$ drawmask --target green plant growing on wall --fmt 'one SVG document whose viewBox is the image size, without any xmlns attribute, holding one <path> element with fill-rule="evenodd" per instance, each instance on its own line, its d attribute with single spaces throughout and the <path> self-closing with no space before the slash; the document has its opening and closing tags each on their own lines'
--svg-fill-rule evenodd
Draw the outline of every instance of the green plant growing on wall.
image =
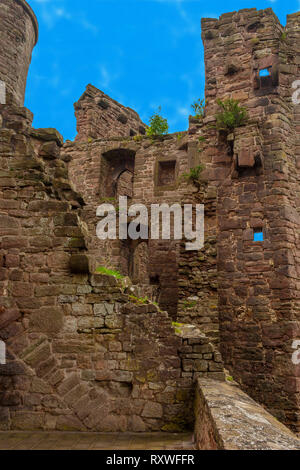
<svg viewBox="0 0 300 470">
<path fill-rule="evenodd" d="M 138 297 L 134 295 L 129 295 L 130 300 L 135 303 L 143 305 L 150 303 L 150 301 L 148 297 L 147 296 L 143 298 L 144 297 Z"/>
<path fill-rule="evenodd" d="M 115 277 L 117 279 L 123 280 L 124 278 L 124 276 L 118 271 L 114 270 L 101 266 L 96 269 L 96 273 L 106 275 Z"/>
<path fill-rule="evenodd" d="M 175 333 L 180 334 L 181 334 L 181 329 L 184 325 L 180 323 L 176 322 L 172 322 L 172 325 L 175 330 Z"/>
<path fill-rule="evenodd" d="M 150 117 L 149 124 L 146 131 L 147 136 L 161 136 L 167 134 L 169 128 L 167 119 L 163 118 L 160 114 L 161 110 L 161 107 L 159 107 L 157 112 L 156 112 Z"/>
<path fill-rule="evenodd" d="M 203 164 L 199 164 L 199 165 L 193 168 L 191 168 L 189 172 L 182 175 L 185 180 L 189 183 L 191 183 L 195 185 L 195 186 L 199 188 L 201 184 L 200 177 L 205 167 Z"/>
<path fill-rule="evenodd" d="M 133 138 L 133 139 L 135 142 L 139 142 L 143 140 L 143 136 L 141 135 L 135 135 Z"/>
<path fill-rule="evenodd" d="M 110 203 L 114 204 L 116 202 L 116 198 L 112 197 L 103 197 L 100 199 L 100 203 Z"/>
<path fill-rule="evenodd" d="M 198 100 L 194 102 L 191 106 L 194 112 L 194 117 L 197 119 L 203 119 L 205 111 L 205 100 L 203 99 L 198 99 Z"/>
<path fill-rule="evenodd" d="M 258 44 L 259 44 L 260 41 L 259 38 L 255 37 L 251 39 L 251 43 L 253 47 Z"/>
<path fill-rule="evenodd" d="M 196 307 L 197 303 L 197 301 L 191 301 L 185 300 L 183 306 L 184 304 L 184 308 L 185 310 L 188 309 Z"/>
<path fill-rule="evenodd" d="M 228 133 L 232 132 L 234 129 L 243 125 L 247 123 L 248 117 L 248 113 L 246 108 L 241 106 L 238 100 L 232 99 L 227 99 L 223 101 L 219 99 L 217 103 L 222 110 L 216 114 L 216 128 L 221 131 L 225 131 Z"/>
</svg>

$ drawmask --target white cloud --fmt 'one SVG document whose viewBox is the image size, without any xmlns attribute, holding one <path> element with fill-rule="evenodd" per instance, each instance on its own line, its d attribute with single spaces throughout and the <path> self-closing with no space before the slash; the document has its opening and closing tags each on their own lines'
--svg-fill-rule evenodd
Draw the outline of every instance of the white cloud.
<svg viewBox="0 0 300 470">
<path fill-rule="evenodd" d="M 99 65 L 100 77 L 98 81 L 97 80 L 96 86 L 100 87 L 104 92 L 108 92 L 112 90 L 111 88 L 111 84 L 121 76 L 120 71 L 113 73 L 105 64 L 101 64 Z"/>
<path fill-rule="evenodd" d="M 59 18 L 63 18 L 69 20 L 71 19 L 71 15 L 70 14 L 66 12 L 64 8 L 55 8 L 54 12 L 55 16 L 57 16 Z"/>
<path fill-rule="evenodd" d="M 81 18 L 79 21 L 79 24 L 85 29 L 91 32 L 95 35 L 97 35 L 99 32 L 99 28 L 95 25 L 91 23 L 86 19 L 85 18 Z"/>
<path fill-rule="evenodd" d="M 66 0 L 32 0 L 33 3 L 40 5 L 40 15 L 42 20 L 50 30 L 55 26 L 57 22 L 63 20 L 72 22 L 78 25 L 84 29 L 96 35 L 98 34 L 99 30 L 98 26 L 90 22 L 82 12 L 72 12 L 72 14 L 68 11 L 65 6 Z"/>
<path fill-rule="evenodd" d="M 100 75 L 101 73 L 100 82 L 102 87 L 107 88 L 111 82 L 111 78 L 110 74 L 107 69 L 105 65 L 101 65 L 100 68 Z"/>
<path fill-rule="evenodd" d="M 190 109 L 187 107 L 183 106 L 179 106 L 177 109 L 177 113 L 182 116 L 187 117 L 188 117 L 190 113 Z"/>
</svg>

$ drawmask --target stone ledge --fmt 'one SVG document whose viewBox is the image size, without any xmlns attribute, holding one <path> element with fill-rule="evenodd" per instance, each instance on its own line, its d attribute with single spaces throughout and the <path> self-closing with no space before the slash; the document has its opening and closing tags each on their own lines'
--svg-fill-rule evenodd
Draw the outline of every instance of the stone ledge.
<svg viewBox="0 0 300 470">
<path fill-rule="evenodd" d="M 197 385 L 195 410 L 196 414 L 195 435 L 197 449 L 206 450 L 300 450 L 300 440 L 290 431 L 240 389 L 237 385 L 208 379 L 199 379 Z"/>
</svg>

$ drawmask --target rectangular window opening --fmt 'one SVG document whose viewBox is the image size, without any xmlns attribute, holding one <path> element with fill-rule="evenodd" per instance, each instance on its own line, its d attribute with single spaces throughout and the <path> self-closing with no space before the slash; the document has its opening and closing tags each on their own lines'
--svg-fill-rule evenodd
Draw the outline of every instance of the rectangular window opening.
<svg viewBox="0 0 300 470">
<path fill-rule="evenodd" d="M 254 229 L 254 242 L 263 242 L 264 240 L 264 236 L 263 229 L 261 228 L 256 228 L 258 229 Z"/>
<path fill-rule="evenodd" d="M 158 185 L 161 186 L 173 184 L 175 183 L 175 179 L 176 161 L 161 161 L 160 163 L 159 161 L 158 172 Z"/>
<path fill-rule="evenodd" d="M 270 70 L 269 68 L 264 68 L 266 69 L 261 69 L 259 72 L 259 76 L 262 77 L 269 77 L 271 75 Z"/>
</svg>

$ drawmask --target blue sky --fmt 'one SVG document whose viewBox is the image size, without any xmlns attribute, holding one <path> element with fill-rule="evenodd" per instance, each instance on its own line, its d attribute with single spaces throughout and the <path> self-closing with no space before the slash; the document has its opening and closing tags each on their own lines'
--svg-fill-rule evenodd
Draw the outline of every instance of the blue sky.
<svg viewBox="0 0 300 470">
<path fill-rule="evenodd" d="M 209 2 L 204 0 L 27 0 L 36 13 L 40 28 L 39 42 L 34 50 L 28 78 L 25 106 L 35 113 L 33 127 L 56 127 L 66 139 L 73 140 L 76 134 L 76 123 L 72 104 L 78 100 L 89 82 L 123 104 L 136 110 L 146 124 L 152 114 L 161 105 L 163 115 L 168 119 L 171 133 L 187 129 L 191 103 L 204 95 L 204 65 L 200 23 L 201 17 L 217 17 L 226 12 L 255 7 L 261 9 L 272 7 L 283 25 L 286 21 L 286 15 L 300 10 L 300 0 L 234 0 Z"/>
</svg>

